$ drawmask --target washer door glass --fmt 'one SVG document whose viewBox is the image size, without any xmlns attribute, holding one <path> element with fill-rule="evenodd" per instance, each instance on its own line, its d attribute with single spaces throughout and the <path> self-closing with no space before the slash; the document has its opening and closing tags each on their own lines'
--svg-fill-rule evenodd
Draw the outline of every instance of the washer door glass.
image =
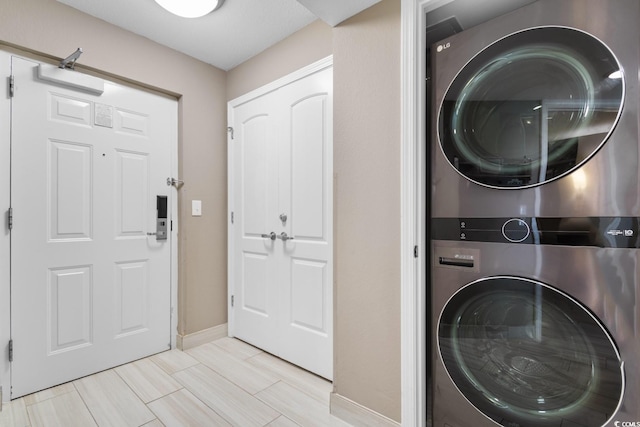
<svg viewBox="0 0 640 427">
<path fill-rule="evenodd" d="M 448 89 L 440 109 L 438 129 L 441 147 L 446 158 L 459 173 L 476 183 L 495 188 L 523 188 L 535 186 L 565 175 L 585 162 L 600 148 L 614 128 L 622 109 L 624 94 L 624 81 L 621 68 L 611 51 L 600 41 L 582 31 L 558 27 L 545 27 L 523 31 L 507 37 L 493 44 L 475 56 L 458 74 Z"/>
<path fill-rule="evenodd" d="M 452 297 L 443 310 L 438 327 L 438 345 L 443 362 L 451 378 L 461 393 L 478 409 L 501 425 L 527 427 L 572 426 L 601 427 L 615 413 L 622 398 L 624 381 L 622 366 L 618 351 L 607 331 L 589 311 L 569 296 L 544 284 L 517 277 L 491 277 L 466 285 Z"/>
</svg>

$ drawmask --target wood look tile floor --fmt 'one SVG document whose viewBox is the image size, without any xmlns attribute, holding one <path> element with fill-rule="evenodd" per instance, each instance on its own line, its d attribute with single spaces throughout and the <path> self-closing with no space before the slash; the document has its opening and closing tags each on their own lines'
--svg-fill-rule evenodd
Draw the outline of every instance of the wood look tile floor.
<svg viewBox="0 0 640 427">
<path fill-rule="evenodd" d="M 186 351 L 172 350 L 21 398 L 4 405 L 0 414 L 0 427 L 86 427 L 90 426 L 137 427 L 211 426 L 268 427 L 324 426 L 341 427 L 349 425 L 329 414 L 329 395 L 332 389 L 331 383 L 234 338 L 224 338 Z"/>
</svg>

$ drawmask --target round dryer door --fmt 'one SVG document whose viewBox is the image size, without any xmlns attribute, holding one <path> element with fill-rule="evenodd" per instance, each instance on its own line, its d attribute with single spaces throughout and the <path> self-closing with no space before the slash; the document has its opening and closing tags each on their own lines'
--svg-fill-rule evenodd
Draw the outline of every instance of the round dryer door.
<svg viewBox="0 0 640 427">
<path fill-rule="evenodd" d="M 462 175 L 475 183 L 494 188 L 528 188 L 559 178 L 583 164 L 602 146 L 615 126 L 622 109 L 624 94 L 624 81 L 621 67 L 611 51 L 599 40 L 581 31 L 562 27 L 542 27 L 519 32 L 499 40 L 476 55 L 458 74 L 447 90 L 440 109 L 438 131 L 442 150 L 449 163 Z"/>
<path fill-rule="evenodd" d="M 592 314 L 578 302 L 562 292 L 541 283 L 517 277 L 491 277 L 471 283 L 459 290 L 449 301 L 442 312 L 438 327 L 438 344 L 442 360 L 451 379 L 467 400 L 483 413 L 501 425 L 527 427 L 571 426 L 600 427 L 615 413 L 623 395 L 624 375 L 619 354 L 608 332 Z"/>
</svg>

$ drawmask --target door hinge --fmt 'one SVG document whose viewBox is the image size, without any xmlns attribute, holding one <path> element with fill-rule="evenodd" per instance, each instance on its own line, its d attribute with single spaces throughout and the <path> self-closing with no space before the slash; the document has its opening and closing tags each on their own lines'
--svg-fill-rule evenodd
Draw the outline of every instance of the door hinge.
<svg viewBox="0 0 640 427">
<path fill-rule="evenodd" d="M 9 362 L 13 362 L 13 339 L 9 340 L 8 348 Z"/>
<path fill-rule="evenodd" d="M 418 246 L 416 246 L 418 245 L 414 246 L 414 258 L 418 258 L 419 255 Z"/>
<path fill-rule="evenodd" d="M 231 298 L 231 307 L 234 307 L 234 295 L 232 295 Z"/>
<path fill-rule="evenodd" d="M 11 208 L 9 208 L 7 214 L 7 221 L 8 229 L 11 230 L 12 230 L 13 226 L 13 209 Z"/>
<path fill-rule="evenodd" d="M 171 219 L 170 224 L 170 231 L 173 231 L 173 222 Z"/>
<path fill-rule="evenodd" d="M 12 74 L 9 78 L 9 91 L 10 97 L 14 97 L 15 91 L 15 80 L 13 75 Z"/>
<path fill-rule="evenodd" d="M 231 212 L 231 224 L 234 224 L 234 212 Z"/>
<path fill-rule="evenodd" d="M 233 140 L 234 138 L 234 128 L 230 126 L 227 129 L 227 130 L 230 134 L 231 139 Z"/>
</svg>

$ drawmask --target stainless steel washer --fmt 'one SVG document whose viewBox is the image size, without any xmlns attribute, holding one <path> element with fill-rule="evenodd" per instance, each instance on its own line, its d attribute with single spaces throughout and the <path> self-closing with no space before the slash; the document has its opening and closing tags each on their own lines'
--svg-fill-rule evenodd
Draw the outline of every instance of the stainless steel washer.
<svg viewBox="0 0 640 427">
<path fill-rule="evenodd" d="M 433 220 L 434 236 L 432 251 L 432 307 L 435 314 L 433 336 L 434 390 L 433 425 L 439 427 L 495 426 L 526 427 L 590 427 L 632 425 L 640 419 L 640 315 L 640 294 L 637 283 L 640 273 L 640 217 L 516 218 L 500 218 L 442 218 Z"/>
</svg>

